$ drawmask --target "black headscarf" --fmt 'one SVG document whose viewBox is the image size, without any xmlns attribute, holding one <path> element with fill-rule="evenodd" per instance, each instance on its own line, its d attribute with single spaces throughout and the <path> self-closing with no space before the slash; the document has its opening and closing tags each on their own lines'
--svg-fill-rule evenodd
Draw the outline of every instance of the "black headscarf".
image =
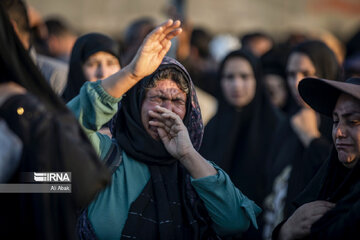
<svg viewBox="0 0 360 240">
<path fill-rule="evenodd" d="M 280 108 L 284 113 L 289 114 L 291 110 L 295 108 L 294 106 L 297 105 L 294 99 L 291 95 L 289 87 L 286 80 L 286 62 L 289 51 L 283 46 L 277 46 L 272 49 L 266 53 L 261 57 L 262 69 L 263 76 L 268 75 L 266 74 L 271 74 L 279 76 L 285 87 L 286 95 L 285 104 Z"/>
<path fill-rule="evenodd" d="M 27 94 L 10 97 L 1 107 L 0 116 L 5 119 L 9 127 L 23 141 L 23 149 L 20 164 L 9 182 L 16 183 L 24 183 L 25 179 L 22 173 L 27 172 L 72 172 L 71 182 L 72 194 L 40 193 L 1 194 L 0 201 L 0 213 L 1 237 L 7 239 L 16 239 L 25 236 L 29 239 L 76 239 L 75 233 L 76 213 L 77 207 L 83 207 L 90 202 L 97 192 L 103 188 L 110 179 L 109 173 L 98 159 L 96 154 L 77 121 L 63 103 L 51 89 L 19 41 L 4 10 L 0 4 L 0 83 L 14 82 L 26 89 Z M 20 104 L 25 110 L 23 116 L 16 115 L 16 109 Z"/>
<path fill-rule="evenodd" d="M 206 127 L 203 144 L 200 151 L 206 159 L 216 162 L 223 169 L 227 172 L 234 183 L 243 192 L 257 203 L 261 205 L 264 195 L 263 187 L 265 182 L 265 177 L 262 172 L 265 161 L 268 151 L 268 147 L 274 132 L 281 117 L 280 113 L 274 108 L 267 96 L 263 87 L 260 76 L 260 66 L 256 58 L 244 51 L 240 50 L 229 53 L 222 62 L 219 69 L 218 79 L 219 86 L 223 72 L 224 67 L 228 60 L 235 58 L 242 58 L 249 62 L 252 68 L 256 81 L 256 92 L 252 101 L 247 105 L 239 109 L 229 104 L 222 95 L 217 114 L 210 121 Z"/>
<path fill-rule="evenodd" d="M 316 40 L 309 40 L 311 41 L 306 41 L 299 44 L 294 47 L 290 52 L 289 57 L 290 57 L 292 53 L 300 53 L 304 54 L 309 57 L 311 61 L 315 68 L 315 76 L 321 78 L 334 80 L 338 81 L 342 80 L 342 72 L 339 64 L 333 51 L 324 43 L 320 41 Z M 300 106 L 294 106 L 290 111 L 290 115 L 295 114 L 299 109 L 300 111 Z M 329 131 L 325 130 L 323 131 L 327 133 Z"/>
<path fill-rule="evenodd" d="M 184 76 L 189 88 L 186 104 L 186 114 L 183 121 L 189 132 L 190 138 L 195 149 L 199 149 L 201 143 L 203 132 L 203 125 L 199 106 L 193 84 L 189 75 L 183 66 L 175 60 L 166 56 L 163 61 L 155 73 L 143 79 L 126 93 L 122 100 L 120 109 L 113 123 L 113 127 L 112 131 L 117 142 L 122 150 L 137 161 L 141 161 L 149 166 L 151 178 L 140 195 L 130 207 L 128 218 L 125 224 L 122 234 L 142 239 L 198 239 L 209 238 L 213 234 L 207 213 L 203 204 L 194 190 L 191 185 L 189 175 L 182 165 L 167 152 L 162 142 L 156 141 L 148 134 L 143 126 L 141 119 L 141 108 L 143 100 L 145 96 L 145 87 L 149 81 L 153 81 L 153 76 L 159 71 L 168 68 L 172 68 Z M 144 218 L 150 219 L 157 224 L 142 220 Z M 161 224 L 165 221 L 168 224 Z M 138 214 L 129 214 L 134 212 Z"/>
<path fill-rule="evenodd" d="M 80 89 L 87 80 L 85 77 L 83 70 L 83 66 L 87 59 L 92 55 L 98 52 L 102 51 L 107 52 L 115 56 L 118 60 L 120 65 L 119 47 L 117 43 L 109 37 L 102 34 L 96 33 L 91 33 L 82 36 L 78 38 L 73 47 L 69 64 L 69 71 L 67 85 L 64 91 L 63 95 L 63 99 L 67 102 L 79 94 Z"/>
<path fill-rule="evenodd" d="M 332 120 L 328 117 L 320 115 L 320 123 L 319 130 L 322 137 L 314 140 L 306 149 L 290 124 L 291 119 L 284 121 L 276 134 L 268 162 L 270 164 L 268 167 L 269 171 L 269 191 L 271 191 L 274 180 L 283 170 L 287 166 L 291 165 L 292 169 L 288 183 L 285 211 L 287 217 L 292 210 L 291 203 L 294 199 L 306 186 L 325 160 L 329 153 L 331 142 Z M 306 41 L 295 46 L 292 50 L 289 56 L 293 53 L 302 53 L 308 56 L 315 68 L 315 73 L 316 77 L 336 80 L 340 80 L 341 74 L 341 70 L 334 53 L 322 42 L 318 41 Z"/>
<path fill-rule="evenodd" d="M 302 53 L 308 56 L 313 64 L 316 70 L 315 75 L 320 78 L 335 80 L 341 80 L 341 72 L 340 67 L 335 55 L 331 49 L 324 43 L 316 40 L 311 40 L 313 41 L 308 41 L 301 43 L 294 47 L 289 56 L 293 53 L 297 52 Z"/>
</svg>

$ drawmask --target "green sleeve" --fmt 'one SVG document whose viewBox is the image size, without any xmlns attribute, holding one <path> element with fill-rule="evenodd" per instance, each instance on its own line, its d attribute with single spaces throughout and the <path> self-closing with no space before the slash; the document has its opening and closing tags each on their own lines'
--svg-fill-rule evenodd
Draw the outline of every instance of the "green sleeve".
<svg viewBox="0 0 360 240">
<path fill-rule="evenodd" d="M 217 234 L 224 236 L 246 231 L 250 225 L 250 222 L 257 228 L 256 216 L 260 215 L 261 209 L 254 202 L 246 197 L 239 189 L 235 187 L 227 174 L 220 168 L 213 163 L 218 172 L 217 175 L 196 179 L 191 179 L 193 186 L 203 201 L 214 224 L 213 227 Z"/>
<path fill-rule="evenodd" d="M 106 135 L 101 134 L 97 132 L 104 124 L 111 120 L 111 119 L 116 113 L 118 109 L 118 104 L 122 98 L 115 98 L 111 96 L 105 91 L 101 85 L 101 80 L 94 82 L 87 82 L 81 87 L 80 94 L 70 101 L 67 105 L 73 112 L 78 120 L 83 129 L 90 140 L 93 146 L 102 160 L 111 146 L 111 139 Z"/>
</svg>

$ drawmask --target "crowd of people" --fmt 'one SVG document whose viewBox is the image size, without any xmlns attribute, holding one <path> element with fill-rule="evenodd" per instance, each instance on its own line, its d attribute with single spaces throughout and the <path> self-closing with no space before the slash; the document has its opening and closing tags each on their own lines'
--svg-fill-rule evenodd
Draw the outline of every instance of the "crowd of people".
<svg viewBox="0 0 360 240">
<path fill-rule="evenodd" d="M 24 172 L 71 172 L 72 193 L 1 193 L 0 235 L 3 239 L 107 239 L 358 239 L 360 234 L 360 56 L 359 32 L 344 45 L 327 35 L 313 34 L 293 34 L 284 42 L 277 42 L 264 32 L 250 32 L 240 37 L 229 35 L 213 36 L 206 28 L 194 27 L 186 20 L 168 20 L 158 25 L 150 18 L 137 19 L 127 28 L 121 41 L 93 31 L 79 36 L 61 19 L 51 18 L 43 22 L 37 12 L 22 0 L 0 0 L 0 184 L 26 183 Z"/>
</svg>

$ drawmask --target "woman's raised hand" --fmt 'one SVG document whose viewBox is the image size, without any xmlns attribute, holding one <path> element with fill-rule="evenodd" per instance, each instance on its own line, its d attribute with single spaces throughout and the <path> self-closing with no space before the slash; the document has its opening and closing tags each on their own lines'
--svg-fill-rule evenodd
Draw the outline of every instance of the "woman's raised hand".
<svg viewBox="0 0 360 240">
<path fill-rule="evenodd" d="M 174 21 L 170 19 L 156 28 L 150 33 L 146 37 L 130 64 L 126 66 L 116 73 L 101 81 L 101 85 L 107 93 L 113 97 L 117 98 L 121 97 L 125 93 L 139 81 L 143 78 L 153 73 L 161 63 L 164 57 L 171 47 L 171 39 L 180 34 L 182 30 L 180 27 L 181 21 Z"/>
<path fill-rule="evenodd" d="M 161 63 L 164 57 L 169 50 L 171 46 L 171 39 L 178 35 L 183 31 L 180 27 L 181 23 L 178 19 L 175 23 L 174 21 L 170 19 L 157 27 L 150 33 L 147 36 L 138 50 L 137 53 L 129 65 L 129 69 L 132 75 L 137 79 L 141 79 L 153 73 Z"/>
</svg>

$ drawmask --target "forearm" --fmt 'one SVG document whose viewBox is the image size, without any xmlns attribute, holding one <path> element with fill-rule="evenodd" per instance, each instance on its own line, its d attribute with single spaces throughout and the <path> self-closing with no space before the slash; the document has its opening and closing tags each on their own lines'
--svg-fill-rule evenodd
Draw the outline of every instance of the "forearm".
<svg viewBox="0 0 360 240">
<path fill-rule="evenodd" d="M 273 239 L 282 240 L 290 240 L 294 239 L 294 238 L 288 228 L 286 224 L 286 222 L 284 222 L 280 227 L 279 231 L 278 229 L 278 233 L 275 238 L 274 234 L 275 235 L 274 233 L 273 235 Z"/>
<path fill-rule="evenodd" d="M 192 178 L 196 179 L 215 175 L 217 174 L 217 170 L 206 160 L 193 148 L 189 151 L 179 160 L 183 166 L 187 169 L 190 174 Z"/>
<path fill-rule="evenodd" d="M 134 86 L 141 78 L 141 77 L 136 76 L 132 73 L 131 68 L 133 68 L 129 65 L 128 65 L 116 73 L 110 76 L 102 81 L 101 84 L 105 91 L 111 96 L 115 98 L 118 98 L 125 94 L 128 90 Z"/>
<path fill-rule="evenodd" d="M 118 103 L 122 98 L 115 98 L 108 94 L 102 86 L 101 80 L 96 82 L 88 82 L 81 88 L 79 96 L 76 97 L 67 104 L 68 108 L 70 108 L 88 135 L 97 131 L 115 115 L 118 109 Z"/>
<path fill-rule="evenodd" d="M 74 114 L 99 156 L 103 156 L 107 152 L 108 148 L 108 142 L 111 141 L 109 137 L 96 132 L 115 115 L 118 109 L 118 103 L 121 98 L 114 98 L 105 91 L 101 85 L 101 82 L 97 82 L 89 82 L 85 83 L 81 89 L 80 94 L 68 103 L 67 106 L 72 110 Z"/>
<path fill-rule="evenodd" d="M 251 223 L 257 228 L 256 217 L 262 210 L 252 201 L 242 194 L 240 190 L 236 188 L 226 173 L 215 165 L 213 165 L 218 172 L 216 175 L 198 179 L 192 179 L 192 184 L 203 201 L 210 216 L 214 224 L 213 228 L 219 235 L 223 236 L 240 233 L 246 231 Z"/>
</svg>

